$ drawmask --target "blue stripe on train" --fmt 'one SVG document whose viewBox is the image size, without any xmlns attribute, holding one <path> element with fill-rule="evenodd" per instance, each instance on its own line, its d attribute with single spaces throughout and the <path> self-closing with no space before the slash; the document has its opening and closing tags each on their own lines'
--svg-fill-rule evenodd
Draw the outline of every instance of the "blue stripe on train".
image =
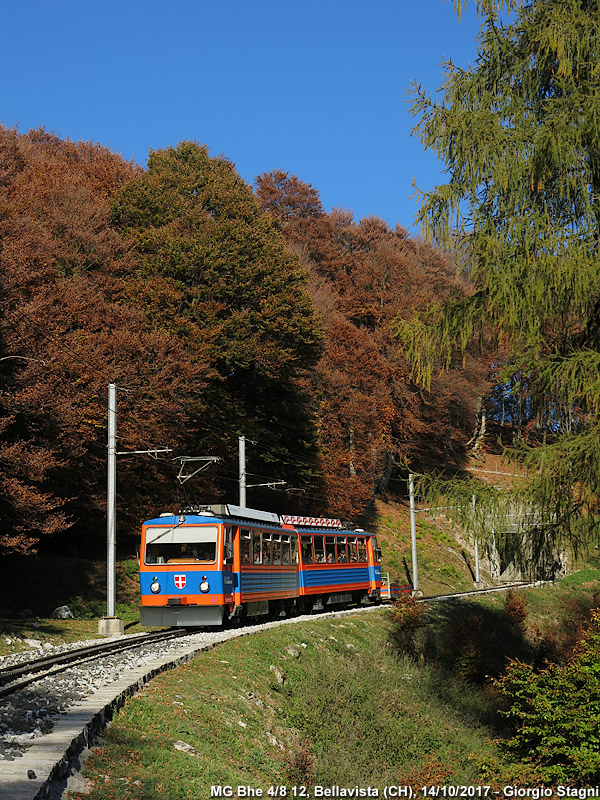
<svg viewBox="0 0 600 800">
<path fill-rule="evenodd" d="M 369 581 L 369 567 L 358 567 L 360 568 L 341 569 L 337 568 L 333 569 L 326 569 L 304 570 L 300 572 L 300 586 L 308 588 L 312 588 L 318 586 L 329 586 L 345 584 L 361 584 Z"/>
<path fill-rule="evenodd" d="M 297 591 L 299 584 L 298 577 L 298 573 L 256 572 L 249 573 L 241 572 L 241 590 L 243 593 L 256 592 L 279 591 L 293 592 Z"/>
</svg>

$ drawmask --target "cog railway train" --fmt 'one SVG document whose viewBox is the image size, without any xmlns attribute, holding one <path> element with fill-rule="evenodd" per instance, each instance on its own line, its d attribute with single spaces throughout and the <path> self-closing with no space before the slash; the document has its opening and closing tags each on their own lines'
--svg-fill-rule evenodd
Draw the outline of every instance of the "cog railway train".
<svg viewBox="0 0 600 800">
<path fill-rule="evenodd" d="M 176 515 L 164 514 L 143 524 L 140 556 L 141 624 L 149 626 L 219 626 L 233 619 L 267 615 L 272 618 L 310 612 L 314 609 L 338 607 L 367 601 L 379 603 L 382 595 L 381 554 L 375 536 L 360 529 L 344 529 L 338 519 L 288 516 L 231 505 L 212 505 Z M 393 593 L 388 585 L 386 597 Z"/>
</svg>

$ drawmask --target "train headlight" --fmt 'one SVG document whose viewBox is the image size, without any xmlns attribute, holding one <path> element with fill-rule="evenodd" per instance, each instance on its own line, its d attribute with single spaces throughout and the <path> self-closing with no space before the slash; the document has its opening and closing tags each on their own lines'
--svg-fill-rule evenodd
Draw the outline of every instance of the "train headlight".
<svg viewBox="0 0 600 800">
<path fill-rule="evenodd" d="M 203 593 L 207 593 L 209 591 L 210 587 L 208 582 L 204 576 L 201 583 L 199 587 L 201 592 Z"/>
<path fill-rule="evenodd" d="M 160 584 L 157 579 L 158 578 L 153 578 L 153 582 L 151 583 L 150 588 L 151 592 L 155 594 L 160 592 L 161 589 Z"/>
</svg>

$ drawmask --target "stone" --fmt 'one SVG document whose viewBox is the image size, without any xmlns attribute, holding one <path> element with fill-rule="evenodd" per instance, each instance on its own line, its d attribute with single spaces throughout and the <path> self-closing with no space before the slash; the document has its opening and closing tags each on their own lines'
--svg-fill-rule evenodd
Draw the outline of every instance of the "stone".
<svg viewBox="0 0 600 800">
<path fill-rule="evenodd" d="M 174 742 L 173 746 L 176 750 L 187 753 L 190 755 L 198 757 L 200 755 L 192 745 L 181 740 L 178 740 Z"/>
<path fill-rule="evenodd" d="M 74 616 L 71 611 L 67 605 L 63 605 L 54 609 L 54 610 L 50 615 L 52 619 L 74 619 Z"/>
<path fill-rule="evenodd" d="M 276 679 L 278 684 L 283 686 L 285 683 L 286 677 L 284 672 L 280 669 L 274 665 L 270 665 L 269 670 L 274 673 Z"/>
</svg>

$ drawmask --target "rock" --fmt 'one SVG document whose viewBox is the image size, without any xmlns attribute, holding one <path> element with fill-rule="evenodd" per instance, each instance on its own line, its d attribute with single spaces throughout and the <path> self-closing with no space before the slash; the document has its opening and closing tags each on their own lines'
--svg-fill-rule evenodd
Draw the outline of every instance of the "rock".
<svg viewBox="0 0 600 800">
<path fill-rule="evenodd" d="M 200 755 L 192 745 L 181 740 L 178 740 L 174 742 L 173 746 L 176 750 L 187 753 L 193 756 L 199 757 Z"/>
<path fill-rule="evenodd" d="M 56 607 L 50 616 L 53 619 L 74 619 L 74 616 L 71 611 L 67 605 Z"/>
<path fill-rule="evenodd" d="M 39 650 L 43 649 L 43 645 L 42 644 L 39 640 L 33 639 L 23 639 L 24 642 L 28 647 Z"/>
<path fill-rule="evenodd" d="M 288 645 L 285 649 L 287 654 L 294 658 L 299 658 L 301 654 L 301 650 L 297 647 L 293 645 Z"/>
<path fill-rule="evenodd" d="M 27 777 L 30 779 L 36 779 L 37 776 L 36 775 L 35 771 L 31 769 L 30 768 L 27 772 Z"/>
<path fill-rule="evenodd" d="M 285 748 L 284 745 L 280 743 L 272 733 L 266 730 L 265 734 L 270 743 L 275 746 L 282 750 L 286 749 Z"/>
<path fill-rule="evenodd" d="M 269 670 L 274 673 L 277 683 L 283 686 L 285 683 L 286 677 L 283 671 L 274 665 L 270 665 Z"/>
</svg>

